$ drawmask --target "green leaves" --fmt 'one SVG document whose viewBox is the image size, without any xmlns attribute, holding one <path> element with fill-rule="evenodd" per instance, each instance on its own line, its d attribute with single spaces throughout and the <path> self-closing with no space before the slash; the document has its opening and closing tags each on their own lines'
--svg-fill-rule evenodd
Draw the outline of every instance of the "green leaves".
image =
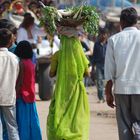
<svg viewBox="0 0 140 140">
<path fill-rule="evenodd" d="M 58 12 L 57 14 L 57 9 L 53 7 L 47 6 L 43 9 L 42 10 L 42 16 L 40 20 L 41 21 L 40 24 L 42 27 L 43 25 L 46 30 L 48 34 L 49 33 L 51 35 L 53 35 L 54 34 L 56 30 L 56 26 L 55 21 L 59 19 L 58 16 L 59 18 Z"/>
<path fill-rule="evenodd" d="M 97 12 L 96 11 L 95 7 L 93 6 L 81 6 L 82 8 L 80 16 L 80 18 L 84 18 L 85 20 L 84 24 L 83 22 L 83 27 L 85 31 L 86 32 L 92 35 L 96 35 L 98 31 L 99 21 L 99 16 Z M 74 14 L 75 13 L 76 13 L 80 7 L 73 7 Z"/>
<path fill-rule="evenodd" d="M 96 11 L 95 7 L 91 6 L 82 5 L 82 6 L 77 7 L 73 7 L 69 9 L 65 9 L 65 11 L 69 11 L 70 10 L 72 14 L 72 16 L 69 15 L 68 18 L 70 21 L 70 17 L 72 19 L 76 19 L 78 23 L 78 20 L 84 19 L 84 23 L 83 21 L 82 25 L 85 31 L 86 32 L 93 35 L 96 35 L 98 31 L 99 20 L 99 16 L 97 12 Z M 57 10 L 57 9 L 53 7 L 47 6 L 42 10 L 43 15 L 41 19 L 41 25 L 45 27 L 46 31 L 51 35 L 52 35 L 56 32 L 57 24 L 58 20 L 60 23 L 62 18 L 68 19 L 67 18 L 67 16 L 63 17 L 63 15 L 59 15 L 62 13 L 58 11 Z"/>
</svg>

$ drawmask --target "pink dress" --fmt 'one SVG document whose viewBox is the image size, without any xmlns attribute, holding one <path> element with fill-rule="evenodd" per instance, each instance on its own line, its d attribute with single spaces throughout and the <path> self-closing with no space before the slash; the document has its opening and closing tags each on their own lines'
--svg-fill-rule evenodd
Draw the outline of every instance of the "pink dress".
<svg viewBox="0 0 140 140">
<path fill-rule="evenodd" d="M 32 61 L 31 59 L 24 59 L 22 60 L 21 60 L 22 76 L 21 80 L 21 84 L 20 89 L 18 94 L 21 94 L 18 96 L 23 98 L 22 99 L 27 103 L 31 103 L 35 102 L 35 66 Z"/>
<path fill-rule="evenodd" d="M 22 59 L 21 62 L 21 77 L 19 81 L 20 82 L 21 82 L 20 86 L 19 93 L 17 93 L 17 100 L 16 104 L 17 112 L 17 121 L 19 132 L 20 140 L 42 140 L 41 128 L 40 127 L 39 119 L 36 107 L 35 98 L 35 67 L 31 59 Z"/>
</svg>

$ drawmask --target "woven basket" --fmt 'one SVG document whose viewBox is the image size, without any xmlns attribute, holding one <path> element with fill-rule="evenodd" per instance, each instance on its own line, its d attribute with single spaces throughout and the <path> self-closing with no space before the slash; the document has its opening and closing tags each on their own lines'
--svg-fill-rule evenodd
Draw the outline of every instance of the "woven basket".
<svg viewBox="0 0 140 140">
<path fill-rule="evenodd" d="M 83 18 L 76 20 L 78 19 L 66 18 L 62 18 L 61 21 L 57 21 L 57 25 L 63 26 L 76 27 L 82 25 L 85 21 L 85 19 Z"/>
</svg>

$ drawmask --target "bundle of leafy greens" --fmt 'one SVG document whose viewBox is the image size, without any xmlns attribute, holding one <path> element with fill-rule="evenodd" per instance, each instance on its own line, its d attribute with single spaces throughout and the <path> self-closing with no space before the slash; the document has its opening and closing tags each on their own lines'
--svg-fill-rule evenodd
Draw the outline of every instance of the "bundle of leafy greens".
<svg viewBox="0 0 140 140">
<path fill-rule="evenodd" d="M 53 35 L 56 31 L 58 23 L 59 25 L 68 26 L 83 26 L 84 31 L 92 35 L 93 35 L 97 34 L 98 30 L 99 20 L 99 16 L 94 6 L 90 6 L 82 5 L 83 6 L 69 8 L 64 10 L 57 10 L 55 7 L 45 6 L 42 11 L 42 16 L 40 20 L 41 21 L 41 25 L 45 27 L 46 31 L 51 35 Z"/>
</svg>

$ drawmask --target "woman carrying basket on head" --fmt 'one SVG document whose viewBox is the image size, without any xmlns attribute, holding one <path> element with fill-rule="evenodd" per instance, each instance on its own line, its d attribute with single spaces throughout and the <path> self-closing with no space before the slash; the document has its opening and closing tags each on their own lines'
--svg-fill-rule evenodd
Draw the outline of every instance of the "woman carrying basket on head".
<svg viewBox="0 0 140 140">
<path fill-rule="evenodd" d="M 59 34 L 61 34 L 61 44 L 59 52 L 56 52 L 52 58 L 50 74 L 51 77 L 56 76 L 56 85 L 53 97 L 52 98 L 51 104 L 49 108 L 49 113 L 47 121 L 47 130 L 48 140 L 88 140 L 89 126 L 89 116 L 90 116 L 88 99 L 84 85 L 83 81 L 83 77 L 84 75 L 88 75 L 88 65 L 89 63 L 84 53 L 80 42 L 78 38 L 78 31 L 76 32 L 74 28 L 66 27 L 59 27 Z"/>
<path fill-rule="evenodd" d="M 52 77 L 56 76 L 56 84 L 54 92 L 49 109 L 49 112 L 47 120 L 47 134 L 48 140 L 89 140 L 89 126 L 90 114 L 88 98 L 86 92 L 83 81 L 83 77 L 90 74 L 88 68 L 89 63 L 86 57 L 82 48 L 81 43 L 78 37 L 79 30 L 78 27 L 81 26 L 87 31 L 92 32 L 96 32 L 98 20 L 98 15 L 93 7 L 85 6 L 81 6 L 66 10 L 58 10 L 52 7 L 44 7 L 43 11 L 43 15 L 41 21 L 41 23 L 45 28 L 48 33 L 53 34 L 57 30 L 60 37 L 60 50 L 53 55 L 51 63 L 50 76 Z"/>
</svg>

